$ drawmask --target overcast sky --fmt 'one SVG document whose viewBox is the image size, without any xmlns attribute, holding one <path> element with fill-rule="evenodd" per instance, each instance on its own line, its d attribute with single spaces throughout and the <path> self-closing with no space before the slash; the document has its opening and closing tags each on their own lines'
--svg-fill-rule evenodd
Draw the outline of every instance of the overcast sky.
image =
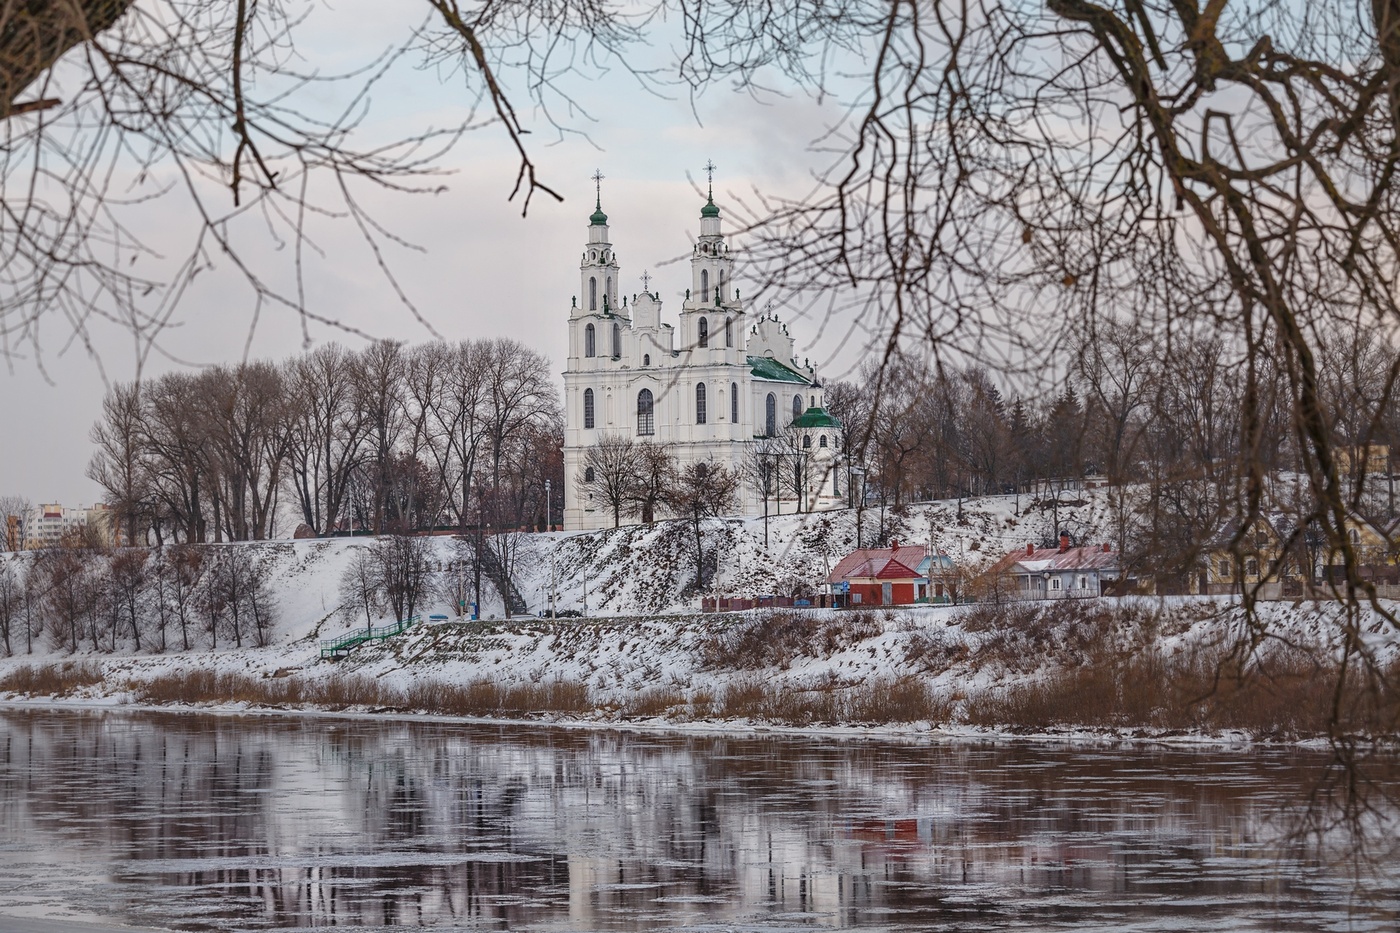
<svg viewBox="0 0 1400 933">
<path fill-rule="evenodd" d="M 641 273 L 647 269 L 672 321 L 689 278 L 682 258 L 697 230 L 705 161 L 716 162 L 715 199 L 733 217 L 734 198 L 764 194 L 799 195 L 812 188 L 812 174 L 832 158 L 810 154 L 808 145 L 841 111 L 800 96 L 760 100 L 721 88 L 710 92 L 696 105 L 643 92 L 619 72 L 572 87 L 594 118 L 570 123 L 588 134 L 553 135 L 536 119 L 531 142 L 542 180 L 566 196 L 562 205 L 538 196 L 523 220 L 518 202 L 506 201 L 518 167 L 498 127 L 476 130 L 449 156 L 445 193 L 413 196 L 372 193 L 369 204 L 394 232 L 427 251 L 391 250 L 387 259 L 427 326 L 403 308 L 349 223 L 320 230 L 316 243 L 326 256 L 309 262 L 308 304 L 366 334 L 417 342 L 433 338 L 512 337 L 532 345 L 563 369 L 570 298 L 578 291 L 578 259 L 593 206 L 593 171 L 604 172 L 603 200 L 622 267 L 622 292 L 641 291 Z M 101 493 L 83 474 L 92 449 L 87 435 L 99 412 L 105 381 L 128 381 L 137 372 L 133 342 L 116 327 L 95 331 L 97 362 L 81 346 L 61 347 L 57 330 L 49 331 L 42 371 L 32 361 L 18 360 L 0 374 L 0 442 L 13 453 L 0 458 L 0 494 L 18 493 L 36 502 L 92 503 Z M 251 331 L 253 302 L 248 289 L 226 264 L 199 278 L 176 327 L 166 332 L 161 347 L 165 355 L 147 360 L 146 377 L 175 368 L 262 357 L 284 358 L 302 350 L 301 323 L 285 310 L 266 310 Z M 402 68 L 377 92 L 370 133 L 461 119 L 469 102 L 456 85 L 429 71 Z M 314 30 L 316 46 L 306 51 L 344 64 L 371 58 L 400 24 L 384 20 L 383 5 L 359 0 L 328 5 L 337 15 Z M 819 322 L 796 320 L 791 327 L 800 355 L 810 355 L 828 378 L 841 377 L 858 361 L 861 347 L 844 347 L 835 327 L 819 339 Z M 196 228 L 187 206 L 172 199 L 150 208 L 145 235 L 175 247 Z M 286 259 L 267 241 L 253 257 L 275 278 Z M 735 281 L 748 300 L 772 301 L 786 321 L 781 294 L 754 295 L 740 265 Z M 313 324 L 310 338 L 359 345 L 361 339 Z"/>
</svg>

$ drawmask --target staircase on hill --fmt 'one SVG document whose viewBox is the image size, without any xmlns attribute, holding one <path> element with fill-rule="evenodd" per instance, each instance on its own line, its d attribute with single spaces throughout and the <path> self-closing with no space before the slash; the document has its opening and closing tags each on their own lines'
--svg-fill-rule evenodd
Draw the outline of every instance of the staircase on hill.
<svg viewBox="0 0 1400 933">
<path fill-rule="evenodd" d="M 325 659 L 338 659 L 346 657 L 350 652 L 361 645 L 372 642 L 381 642 L 402 633 L 420 619 L 417 615 L 409 619 L 397 621 L 389 625 L 353 631 L 334 639 L 320 641 L 320 658 Z"/>
<path fill-rule="evenodd" d="M 508 606 L 511 615 L 522 615 L 528 613 L 528 604 L 514 583 L 507 578 L 502 565 L 489 539 L 482 542 L 483 546 L 479 550 L 479 560 L 482 571 L 502 596 L 503 600 Z"/>
</svg>

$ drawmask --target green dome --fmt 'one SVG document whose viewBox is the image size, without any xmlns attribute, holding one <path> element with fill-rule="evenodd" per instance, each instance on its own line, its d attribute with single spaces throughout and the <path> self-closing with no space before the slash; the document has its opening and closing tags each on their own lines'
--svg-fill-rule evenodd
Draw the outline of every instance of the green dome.
<svg viewBox="0 0 1400 933">
<path fill-rule="evenodd" d="M 606 225 L 608 219 L 606 214 L 602 211 L 600 203 L 595 205 L 595 210 L 590 217 L 590 221 L 591 225 Z"/>
<path fill-rule="evenodd" d="M 720 210 L 714 203 L 711 196 L 701 211 L 701 218 L 720 217 Z"/>
</svg>

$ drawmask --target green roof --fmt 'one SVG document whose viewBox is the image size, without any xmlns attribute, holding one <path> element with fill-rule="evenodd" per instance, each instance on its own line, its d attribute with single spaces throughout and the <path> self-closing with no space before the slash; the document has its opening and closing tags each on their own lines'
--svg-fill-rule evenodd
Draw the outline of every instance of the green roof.
<svg viewBox="0 0 1400 933">
<path fill-rule="evenodd" d="M 720 216 L 720 209 L 713 203 L 712 194 L 707 201 L 706 205 L 702 207 L 701 214 L 702 217 L 716 217 Z"/>
<path fill-rule="evenodd" d="M 810 407 L 801 415 L 790 423 L 792 427 L 801 428 L 828 428 L 841 429 L 842 425 L 839 419 L 832 415 L 824 407 Z"/>
<path fill-rule="evenodd" d="M 746 362 L 750 365 L 752 376 L 760 379 L 809 385 L 811 380 L 795 370 L 770 357 L 758 357 L 748 356 Z"/>
</svg>

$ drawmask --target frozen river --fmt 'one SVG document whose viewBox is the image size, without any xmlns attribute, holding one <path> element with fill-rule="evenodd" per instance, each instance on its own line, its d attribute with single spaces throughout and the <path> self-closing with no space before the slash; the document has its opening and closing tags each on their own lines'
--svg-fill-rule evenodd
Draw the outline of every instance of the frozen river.
<svg viewBox="0 0 1400 933">
<path fill-rule="evenodd" d="M 727 738 L 343 719 L 56 712 L 0 709 L 0 930 L 25 930 L 23 917 L 48 918 L 34 930 L 93 929 L 82 924 L 199 930 L 347 927 L 578 931 L 997 930 L 1394 930 L 1400 913 L 1399 868 L 1384 850 L 1358 866 L 1343 827 L 1325 831 L 1322 851 L 1304 831 L 1309 813 L 1325 820 L 1325 756 L 1293 749 L 1245 751 L 1067 747 L 1020 743 L 908 743 L 775 737 Z M 1367 818 L 1377 840 L 1391 837 L 1384 805 Z"/>
</svg>

